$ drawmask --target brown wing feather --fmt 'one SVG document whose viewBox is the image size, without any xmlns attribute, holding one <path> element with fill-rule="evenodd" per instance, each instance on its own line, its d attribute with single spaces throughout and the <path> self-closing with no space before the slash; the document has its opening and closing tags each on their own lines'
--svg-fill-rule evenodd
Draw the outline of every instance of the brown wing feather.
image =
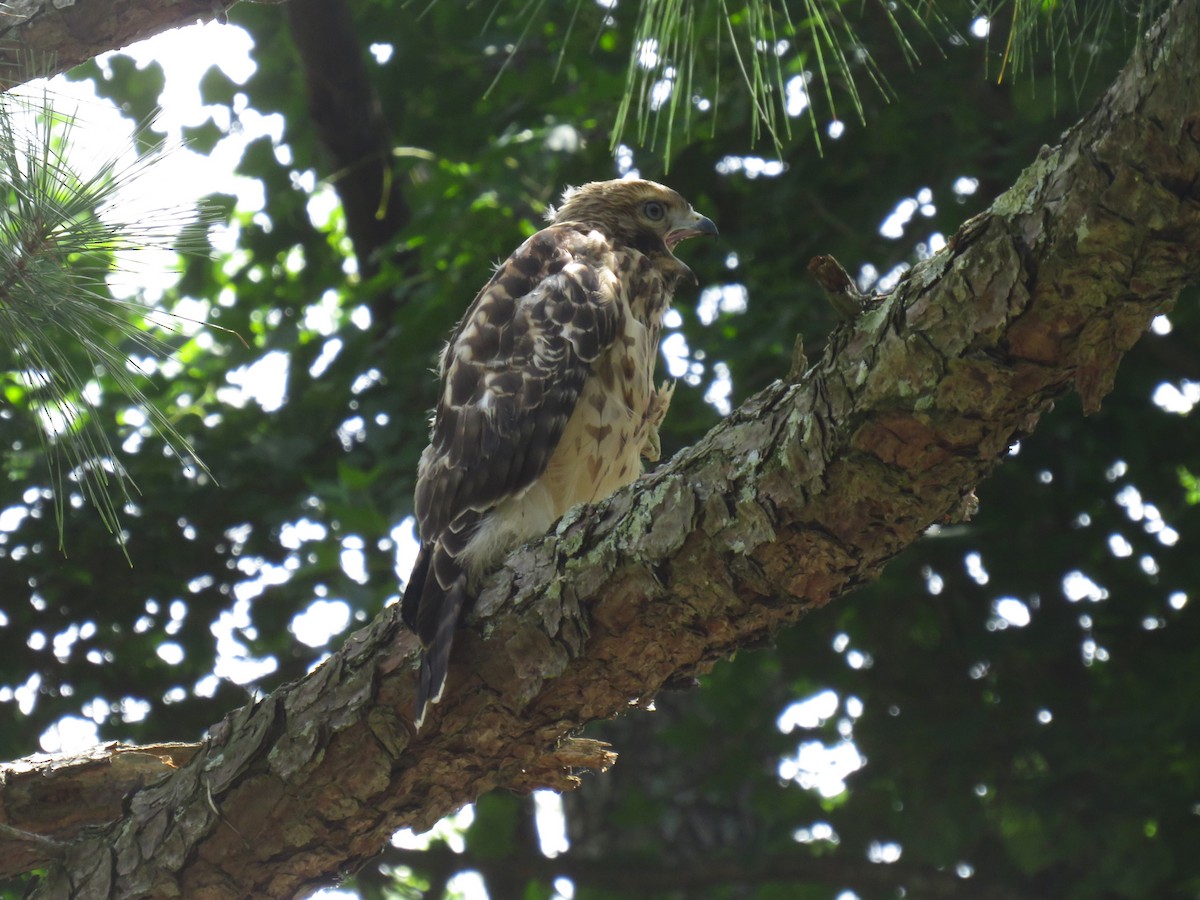
<svg viewBox="0 0 1200 900">
<path fill-rule="evenodd" d="M 454 626 L 467 597 L 467 577 L 459 557 L 480 521 L 494 505 L 529 488 L 545 470 L 591 370 L 591 364 L 615 339 L 621 326 L 622 307 L 603 281 L 607 245 L 578 225 L 556 225 L 539 232 L 516 250 L 481 291 L 455 331 L 442 358 L 442 392 L 436 409 L 430 443 L 422 457 L 414 503 L 422 549 L 402 602 L 402 616 L 426 646 L 417 701 L 418 725 L 428 703 L 441 694 Z"/>
</svg>

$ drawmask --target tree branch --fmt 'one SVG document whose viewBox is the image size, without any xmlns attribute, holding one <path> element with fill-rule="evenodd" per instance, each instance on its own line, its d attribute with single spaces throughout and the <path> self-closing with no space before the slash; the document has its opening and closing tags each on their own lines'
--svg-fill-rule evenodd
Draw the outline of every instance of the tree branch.
<svg viewBox="0 0 1200 900">
<path fill-rule="evenodd" d="M 517 551 L 490 581 L 459 640 L 446 694 L 418 736 L 409 727 L 416 646 L 392 606 L 311 675 L 227 716 L 184 768 L 131 796 L 121 818 L 75 842 L 35 892 L 38 897 L 182 896 L 195 897 L 294 897 L 367 860 L 403 825 L 421 830 L 487 790 L 560 778 L 574 729 L 651 697 L 669 679 L 694 675 L 871 578 L 933 523 L 959 516 L 972 491 L 1061 394 L 1074 388 L 1092 410 L 1110 388 L 1121 357 L 1186 285 L 1200 281 L 1200 13 L 1200 0 L 1179 0 L 1145 40 L 1104 98 L 1054 149 L 1046 149 L 989 211 L 965 224 L 940 254 L 916 266 L 893 294 L 833 335 L 823 358 L 802 381 L 769 386 L 668 465 L 597 507 L 569 512 L 551 536 Z"/>
<path fill-rule="evenodd" d="M 37 77 L 58 74 L 110 50 L 117 49 L 177 27 L 224 18 L 225 12 L 236 0 L 78 0 L 67 3 L 56 0 L 7 0 L 0 16 L 0 92 Z"/>
</svg>

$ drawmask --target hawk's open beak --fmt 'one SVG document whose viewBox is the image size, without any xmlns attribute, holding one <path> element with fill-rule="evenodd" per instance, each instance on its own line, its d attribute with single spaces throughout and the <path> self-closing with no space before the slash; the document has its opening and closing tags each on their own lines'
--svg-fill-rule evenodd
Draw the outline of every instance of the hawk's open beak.
<svg viewBox="0 0 1200 900">
<path fill-rule="evenodd" d="M 687 221 L 679 228 L 674 229 L 666 234 L 666 242 L 669 248 L 673 250 L 677 244 L 688 238 L 701 235 L 719 236 L 719 232 L 714 222 L 709 218 L 693 212 Z"/>
</svg>

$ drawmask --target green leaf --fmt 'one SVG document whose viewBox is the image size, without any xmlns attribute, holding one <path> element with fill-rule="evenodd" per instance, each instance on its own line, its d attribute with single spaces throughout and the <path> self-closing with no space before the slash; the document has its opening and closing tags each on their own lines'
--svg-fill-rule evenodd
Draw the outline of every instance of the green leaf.
<svg viewBox="0 0 1200 900">
<path fill-rule="evenodd" d="M 132 57 L 122 54 L 115 54 L 108 59 L 108 71 L 95 70 L 96 77 L 92 78 L 98 95 L 113 100 L 124 115 L 140 126 L 152 121 L 160 107 L 160 99 L 165 83 L 165 74 L 161 65 L 156 60 L 139 69 Z"/>
<path fill-rule="evenodd" d="M 1184 488 L 1185 494 L 1185 501 L 1188 505 L 1193 506 L 1200 504 L 1200 479 L 1184 466 L 1180 465 L 1176 469 L 1180 485 Z"/>
<path fill-rule="evenodd" d="M 209 155 L 218 142 L 226 135 L 211 118 L 198 126 L 183 126 L 182 134 L 188 148 L 193 151 L 205 155 Z"/>
<path fill-rule="evenodd" d="M 201 78 L 198 86 L 202 103 L 206 105 L 215 105 L 232 106 L 234 95 L 241 90 L 240 86 L 231 80 L 219 66 L 214 65 L 209 68 Z"/>
</svg>

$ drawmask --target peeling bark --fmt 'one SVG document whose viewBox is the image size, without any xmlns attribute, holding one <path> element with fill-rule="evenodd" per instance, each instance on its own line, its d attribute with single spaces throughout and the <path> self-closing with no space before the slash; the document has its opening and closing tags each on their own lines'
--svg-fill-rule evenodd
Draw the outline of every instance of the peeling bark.
<svg viewBox="0 0 1200 900">
<path fill-rule="evenodd" d="M 988 212 L 967 222 L 937 256 L 916 266 L 895 292 L 834 333 L 821 360 L 800 378 L 773 384 L 661 469 L 598 506 L 569 512 L 551 536 L 517 551 L 490 581 L 458 643 L 445 698 L 418 735 L 410 727 L 416 645 L 391 606 L 310 676 L 228 716 L 183 768 L 132 795 L 121 818 L 72 842 L 34 894 L 40 897 L 288 897 L 301 895 L 372 857 L 399 826 L 422 830 L 487 790 L 569 785 L 572 768 L 608 764 L 607 750 L 570 737 L 585 722 L 618 714 L 673 680 L 692 676 L 873 577 L 932 524 L 960 518 L 972 507 L 974 489 L 1061 394 L 1074 388 L 1093 410 L 1112 385 L 1120 358 L 1186 285 L 1200 281 L 1200 2 L 1179 0 L 1148 36 L 1101 102 L 1053 148 L 1047 148 Z"/>
<path fill-rule="evenodd" d="M 0 20 L 0 92 L 35 78 L 61 73 L 104 52 L 120 48 L 171 29 L 214 19 L 224 20 L 225 13 L 237 0 L 64 0 L 6 0 Z"/>
</svg>

